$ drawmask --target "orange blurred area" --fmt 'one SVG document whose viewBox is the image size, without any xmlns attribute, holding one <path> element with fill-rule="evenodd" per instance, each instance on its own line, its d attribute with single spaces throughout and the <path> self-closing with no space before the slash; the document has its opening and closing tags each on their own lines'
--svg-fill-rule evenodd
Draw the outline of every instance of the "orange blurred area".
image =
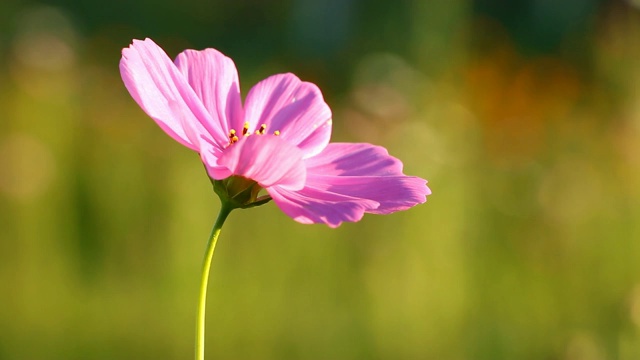
<svg viewBox="0 0 640 360">
<path fill-rule="evenodd" d="M 497 162 L 510 160 L 518 163 L 527 158 L 537 158 L 543 150 L 548 140 L 549 129 L 562 129 L 562 122 L 571 121 L 579 104 L 587 95 L 588 90 L 572 65 L 557 58 L 546 56 L 527 58 L 520 56 L 509 43 L 497 45 L 496 49 L 471 61 L 465 71 L 469 108 L 476 114 L 483 129 L 485 145 L 492 159 Z"/>
</svg>

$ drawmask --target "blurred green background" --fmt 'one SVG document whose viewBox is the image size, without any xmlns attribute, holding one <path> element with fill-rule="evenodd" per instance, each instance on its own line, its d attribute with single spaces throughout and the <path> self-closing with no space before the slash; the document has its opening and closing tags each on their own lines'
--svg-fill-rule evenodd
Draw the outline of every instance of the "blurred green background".
<svg viewBox="0 0 640 360">
<path fill-rule="evenodd" d="M 233 213 L 224 229 L 214 260 L 210 285 L 207 329 L 208 359 L 552 359 L 565 360 L 640 359 L 640 1 L 463 0 L 437 1 L 296 0 L 282 1 L 250 0 L 226 1 L 183 0 L 99 1 L 64 0 L 44 2 L 1 0 L 0 5 L 0 359 L 190 359 L 193 355 L 195 307 L 204 246 L 219 205 L 197 156 L 165 135 L 138 107 L 123 87 L 118 68 L 120 50 L 136 38 L 151 37 L 173 57 L 185 48 L 217 47 L 237 62 L 244 95 L 254 83 L 274 73 L 290 71 L 319 85 L 334 113 L 334 140 L 378 143 L 403 160 L 406 173 L 427 178 L 434 192 L 427 204 L 388 216 L 366 215 L 363 221 L 333 229 L 297 224 L 272 205 Z"/>
</svg>

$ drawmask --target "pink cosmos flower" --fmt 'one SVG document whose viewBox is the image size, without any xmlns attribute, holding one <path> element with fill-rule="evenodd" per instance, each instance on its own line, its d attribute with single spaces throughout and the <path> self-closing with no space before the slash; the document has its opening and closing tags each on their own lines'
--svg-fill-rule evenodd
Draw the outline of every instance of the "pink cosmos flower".
<svg viewBox="0 0 640 360">
<path fill-rule="evenodd" d="M 173 139 L 198 153 L 218 193 L 233 188 L 233 184 L 243 184 L 229 198 L 242 199 L 243 204 L 262 203 L 272 199 L 284 213 L 301 223 L 323 223 L 335 228 L 343 222 L 358 222 L 365 213 L 387 214 L 423 203 L 431 192 L 424 179 L 404 175 L 401 161 L 389 155 L 385 148 L 364 143 L 329 143 L 332 125 L 331 112 L 318 87 L 289 73 L 273 75 L 255 85 L 248 93 L 243 108 L 236 67 L 232 60 L 215 49 L 183 51 L 173 63 L 165 52 L 150 39 L 136 40 L 121 52 L 120 70 L 125 86 L 139 106 Z M 265 189 L 269 196 L 256 198 L 260 189 Z"/>
</svg>

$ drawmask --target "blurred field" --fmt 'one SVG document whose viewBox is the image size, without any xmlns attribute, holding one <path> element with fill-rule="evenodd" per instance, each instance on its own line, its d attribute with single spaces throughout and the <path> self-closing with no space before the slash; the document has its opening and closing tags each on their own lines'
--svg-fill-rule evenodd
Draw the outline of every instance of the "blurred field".
<svg viewBox="0 0 640 360">
<path fill-rule="evenodd" d="M 434 193 L 426 205 L 388 216 L 367 215 L 362 222 L 333 229 L 296 224 L 273 205 L 232 213 L 216 250 L 209 292 L 207 358 L 212 359 L 517 359 L 573 360 L 640 359 L 640 3 L 636 1 L 418 1 L 376 2 L 349 0 L 236 1 L 54 1 L 42 3 L 4 0 L 0 4 L 0 359 L 192 359 L 198 276 L 206 240 L 219 205 L 197 156 L 168 138 L 133 102 L 118 76 L 119 51 L 134 38 L 151 37 L 173 57 L 186 48 L 215 47 L 232 57 L 238 66 L 244 95 L 254 83 L 274 73 L 290 71 L 319 85 L 334 113 L 334 141 L 375 142 L 403 160 L 406 173 L 427 178 Z"/>
</svg>

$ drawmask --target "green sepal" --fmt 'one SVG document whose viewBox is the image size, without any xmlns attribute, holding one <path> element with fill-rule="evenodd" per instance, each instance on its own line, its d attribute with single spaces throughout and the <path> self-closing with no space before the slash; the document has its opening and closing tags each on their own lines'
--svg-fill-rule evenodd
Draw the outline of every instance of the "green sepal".
<svg viewBox="0 0 640 360">
<path fill-rule="evenodd" d="M 244 209 L 262 205 L 270 201 L 271 197 L 268 195 L 258 196 L 262 188 L 256 181 L 239 176 L 232 176 L 222 180 L 211 180 L 215 193 L 219 196 L 222 202 L 227 204 L 232 208 L 239 208 Z"/>
</svg>

